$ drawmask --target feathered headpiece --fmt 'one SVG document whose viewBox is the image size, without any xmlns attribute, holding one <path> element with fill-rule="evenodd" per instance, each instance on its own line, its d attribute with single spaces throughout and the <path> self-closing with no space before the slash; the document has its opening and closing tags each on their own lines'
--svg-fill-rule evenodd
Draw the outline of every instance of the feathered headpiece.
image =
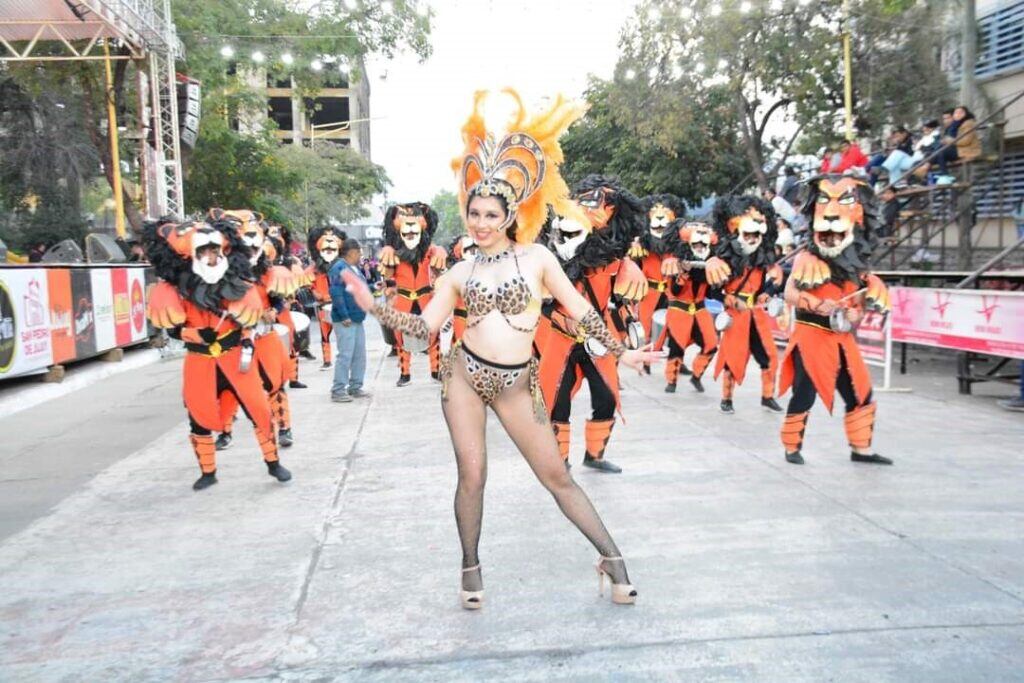
<svg viewBox="0 0 1024 683">
<path fill-rule="evenodd" d="M 472 196 L 498 196 L 506 200 L 507 216 L 502 229 L 516 223 L 516 242 L 533 243 L 547 219 L 549 204 L 560 215 L 576 215 L 580 210 L 569 201 L 569 191 L 558 170 L 564 156 L 557 139 L 585 113 L 585 105 L 571 101 L 559 95 L 548 109 L 528 118 L 520 96 L 515 90 L 507 88 L 502 91 L 514 99 L 519 108 L 500 140 L 487 131 L 481 109 L 488 92 L 480 90 L 475 94 L 473 112 L 461 129 L 465 148 L 463 154 L 452 161 L 452 168 L 459 173 L 459 201 L 464 215 Z"/>
</svg>

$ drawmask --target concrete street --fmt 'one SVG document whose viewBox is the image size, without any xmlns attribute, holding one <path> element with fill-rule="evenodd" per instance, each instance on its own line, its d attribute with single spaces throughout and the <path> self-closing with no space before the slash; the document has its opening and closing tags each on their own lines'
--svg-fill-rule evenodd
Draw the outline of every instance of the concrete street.
<svg viewBox="0 0 1024 683">
<path fill-rule="evenodd" d="M 880 394 L 876 448 L 897 461 L 891 469 L 850 463 L 840 418 L 817 407 L 810 423 L 803 468 L 784 463 L 777 435 L 782 417 L 760 409 L 757 372 L 737 392 L 735 416 L 719 414 L 717 384 L 701 397 L 681 380 L 678 394 L 664 394 L 662 377 L 625 376 L 625 423 L 614 432 L 607 456 L 626 470 L 616 477 L 581 468 L 585 391 L 577 403 L 572 472 L 590 494 L 621 547 L 640 595 L 636 607 L 614 606 L 595 592 L 594 552 L 543 490 L 493 418 L 489 427 L 489 477 L 482 544 L 486 605 L 475 614 L 458 607 L 459 551 L 452 510 L 455 466 L 425 355 L 415 358 L 413 385 L 396 389 L 397 359 L 387 358 L 373 323 L 368 381 L 374 399 L 341 405 L 328 401 L 330 374 L 305 361 L 300 372 L 309 389 L 291 391 L 296 445 L 281 456 L 296 478 L 283 487 L 267 476 L 248 423 L 239 422 L 233 447 L 219 454 L 219 485 L 197 494 L 189 487 L 199 472 L 189 448 L 176 359 L 160 362 L 0 419 L 0 681 L 668 680 L 733 681 L 1024 681 L 1024 415 L 1001 412 L 990 395 L 1009 393 L 1008 387 L 977 387 L 978 396 L 959 397 L 948 365 L 920 363 L 894 382 L 915 392 Z"/>
</svg>

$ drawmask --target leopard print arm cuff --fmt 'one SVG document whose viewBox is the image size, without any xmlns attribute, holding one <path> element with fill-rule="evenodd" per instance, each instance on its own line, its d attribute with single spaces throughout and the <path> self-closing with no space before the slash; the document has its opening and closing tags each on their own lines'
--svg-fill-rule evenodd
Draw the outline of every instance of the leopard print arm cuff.
<svg viewBox="0 0 1024 683">
<path fill-rule="evenodd" d="M 617 358 L 621 357 L 625 353 L 626 349 L 624 345 L 617 339 L 604 323 L 600 314 L 592 307 L 588 313 L 578 321 L 578 325 L 590 336 L 594 338 L 607 348 L 609 352 Z"/>
<path fill-rule="evenodd" d="M 413 314 L 401 312 L 388 305 L 374 305 L 371 312 L 384 326 L 411 336 L 421 338 L 428 338 L 430 334 L 429 327 L 422 317 Z"/>
</svg>

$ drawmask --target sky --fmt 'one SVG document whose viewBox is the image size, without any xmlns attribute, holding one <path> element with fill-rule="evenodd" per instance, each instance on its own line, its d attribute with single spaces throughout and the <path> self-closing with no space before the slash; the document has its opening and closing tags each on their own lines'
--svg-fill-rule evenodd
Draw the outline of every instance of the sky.
<svg viewBox="0 0 1024 683">
<path fill-rule="evenodd" d="M 388 201 L 429 201 L 439 189 L 455 190 L 456 181 L 448 163 L 461 152 L 460 127 L 471 112 L 473 92 L 482 88 L 496 92 L 509 85 L 519 91 L 528 107 L 556 93 L 580 97 L 585 89 L 589 73 L 609 79 L 617 62 L 619 33 L 637 0 L 429 0 L 433 14 L 431 40 L 433 54 L 422 64 L 414 55 L 402 54 L 390 61 L 378 59 L 369 62 L 372 160 L 385 168 L 393 184 L 388 194 Z M 500 125 L 509 109 L 496 96 L 497 103 L 484 110 L 489 120 Z"/>
</svg>

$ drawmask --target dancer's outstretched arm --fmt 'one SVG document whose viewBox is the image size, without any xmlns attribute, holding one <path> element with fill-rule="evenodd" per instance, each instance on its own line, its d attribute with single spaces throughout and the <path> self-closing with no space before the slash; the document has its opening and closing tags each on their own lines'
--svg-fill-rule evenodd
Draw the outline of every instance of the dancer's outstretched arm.
<svg viewBox="0 0 1024 683">
<path fill-rule="evenodd" d="M 347 269 L 341 273 L 347 289 L 353 296 L 360 308 L 374 315 L 386 326 L 412 336 L 424 338 L 438 332 L 453 310 L 458 296 L 456 269 L 462 264 L 457 264 L 454 268 L 438 278 L 434 284 L 433 294 L 430 301 L 419 315 L 401 312 L 386 304 L 376 304 L 367 284 Z"/>
<path fill-rule="evenodd" d="M 637 350 L 628 350 L 607 327 L 600 314 L 582 294 L 576 290 L 553 253 L 543 247 L 537 246 L 533 249 L 541 260 L 543 267 L 543 286 L 568 312 L 577 322 L 579 326 L 603 345 L 626 366 L 642 371 L 643 366 L 663 360 L 666 355 L 662 352 L 652 351 L 653 345 L 649 344 Z"/>
</svg>

